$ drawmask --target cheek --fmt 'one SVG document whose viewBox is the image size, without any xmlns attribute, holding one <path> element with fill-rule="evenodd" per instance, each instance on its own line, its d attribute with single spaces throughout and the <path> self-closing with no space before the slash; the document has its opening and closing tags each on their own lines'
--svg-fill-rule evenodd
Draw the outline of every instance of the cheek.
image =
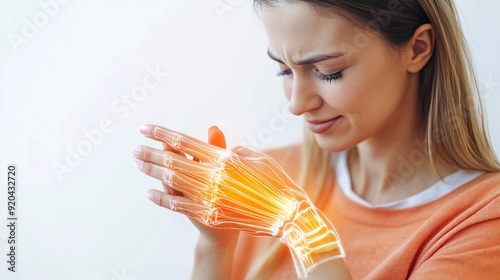
<svg viewBox="0 0 500 280">
<path fill-rule="evenodd" d="M 288 101 L 290 101 L 292 92 L 292 79 L 289 77 L 283 77 L 282 80 L 282 84 L 285 95 Z"/>
<path fill-rule="evenodd" d="M 332 82 L 332 84 L 324 83 L 321 86 L 321 90 L 323 98 L 329 106 L 337 110 L 342 114 L 348 117 L 351 117 L 361 112 L 367 112 L 370 108 L 373 101 L 371 99 L 370 84 L 365 80 L 360 83 L 356 73 L 347 73 L 344 78 L 336 82 Z"/>
<path fill-rule="evenodd" d="M 379 69 L 352 69 L 351 73 L 346 73 L 345 77 L 337 82 L 337 85 L 334 90 L 330 87 L 330 94 L 325 94 L 324 100 L 328 102 L 330 106 L 336 109 L 348 118 L 350 124 L 357 130 L 368 132 L 379 126 L 397 109 L 397 105 L 401 97 L 401 90 L 395 82 L 397 78 L 392 74 L 383 70 L 387 68 L 384 66 Z M 323 92 L 328 91 L 324 87 Z"/>
</svg>

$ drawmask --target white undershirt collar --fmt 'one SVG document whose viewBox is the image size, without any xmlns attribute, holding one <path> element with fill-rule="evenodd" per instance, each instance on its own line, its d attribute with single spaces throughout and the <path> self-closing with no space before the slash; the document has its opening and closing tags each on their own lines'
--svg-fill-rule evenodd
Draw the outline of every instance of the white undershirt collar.
<svg viewBox="0 0 500 280">
<path fill-rule="evenodd" d="M 333 153 L 332 160 L 335 171 L 337 183 L 342 192 L 350 199 L 355 202 L 368 207 L 376 208 L 399 209 L 403 209 L 413 207 L 427 203 L 437 199 L 451 192 L 457 188 L 484 173 L 481 171 L 475 171 L 459 170 L 452 174 L 446 177 L 432 186 L 421 192 L 406 198 L 392 202 L 379 204 L 373 204 L 363 199 L 353 191 L 350 178 L 347 161 L 347 152 Z"/>
</svg>

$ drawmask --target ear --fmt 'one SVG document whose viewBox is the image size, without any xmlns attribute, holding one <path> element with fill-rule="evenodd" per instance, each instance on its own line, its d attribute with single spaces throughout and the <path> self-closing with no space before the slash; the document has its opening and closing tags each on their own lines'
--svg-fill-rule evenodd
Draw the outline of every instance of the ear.
<svg viewBox="0 0 500 280">
<path fill-rule="evenodd" d="M 435 36 L 433 28 L 431 24 L 427 23 L 422 25 L 417 28 L 413 36 L 407 46 L 407 53 L 406 51 L 407 59 L 407 71 L 412 73 L 416 73 L 420 71 L 427 63 L 433 55 L 434 48 Z"/>
</svg>

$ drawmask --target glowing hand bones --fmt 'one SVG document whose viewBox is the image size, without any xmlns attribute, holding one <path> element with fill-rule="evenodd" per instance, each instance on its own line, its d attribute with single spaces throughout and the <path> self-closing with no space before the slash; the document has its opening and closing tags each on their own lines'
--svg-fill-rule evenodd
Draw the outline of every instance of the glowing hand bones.
<svg viewBox="0 0 500 280">
<path fill-rule="evenodd" d="M 320 263 L 344 256 L 343 250 L 333 227 L 320 211 L 316 209 L 302 189 L 297 186 L 272 159 L 263 154 L 244 147 L 237 147 L 231 151 L 210 145 L 192 137 L 157 126 L 150 126 L 153 128 L 149 137 L 163 142 L 179 153 L 189 155 L 199 160 L 199 162 L 173 152 L 163 152 L 161 169 L 163 182 L 175 190 L 183 193 L 183 199 L 171 199 L 168 204 L 168 208 L 186 215 L 212 227 L 224 229 L 235 229 L 257 236 L 276 236 L 290 248 L 299 277 L 305 277 L 310 270 Z"/>
</svg>

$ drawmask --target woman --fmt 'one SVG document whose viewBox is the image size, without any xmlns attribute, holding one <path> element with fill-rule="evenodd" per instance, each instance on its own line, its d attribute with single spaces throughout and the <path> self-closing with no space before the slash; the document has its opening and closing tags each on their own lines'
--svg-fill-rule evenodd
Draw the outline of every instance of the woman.
<svg viewBox="0 0 500 280">
<path fill-rule="evenodd" d="M 251 235 L 266 235 L 248 225 L 214 228 L 206 226 L 191 206 L 197 194 L 187 194 L 191 189 L 172 182 L 174 172 L 190 174 L 186 162 L 176 157 L 176 164 L 164 160 L 167 155 L 189 153 L 202 158 L 210 148 L 186 136 L 173 139 L 176 133 L 150 125 L 140 130 L 147 136 L 166 143 L 166 152 L 144 147 L 135 150 L 139 168 L 147 174 L 164 181 L 165 193 L 154 190 L 150 192 L 150 199 L 157 204 L 190 216 L 200 231 L 193 275 L 194 279 L 294 279 L 299 276 L 314 279 L 492 279 L 500 276 L 500 166 L 488 140 L 471 62 L 452 0 L 408 0 L 374 1 L 308 0 L 298 1 L 255 0 L 255 5 L 262 16 L 269 42 L 268 55 L 279 64 L 285 92 L 291 113 L 304 116 L 307 125 L 303 147 L 294 146 L 266 152 L 291 176 L 305 191 L 314 204 L 334 227 L 342 246 L 336 257 L 321 259 L 302 275 L 291 243 L 281 244 L 274 234 L 269 238 L 256 238 Z M 208 142 L 224 148 L 223 135 L 213 129 Z M 234 152 L 242 158 L 252 158 L 251 151 L 238 149 Z M 286 231 L 281 229 L 277 236 L 286 237 Z M 202 163 L 211 161 L 208 157 L 200 159 Z M 189 139 L 184 146 L 178 141 Z"/>
</svg>

